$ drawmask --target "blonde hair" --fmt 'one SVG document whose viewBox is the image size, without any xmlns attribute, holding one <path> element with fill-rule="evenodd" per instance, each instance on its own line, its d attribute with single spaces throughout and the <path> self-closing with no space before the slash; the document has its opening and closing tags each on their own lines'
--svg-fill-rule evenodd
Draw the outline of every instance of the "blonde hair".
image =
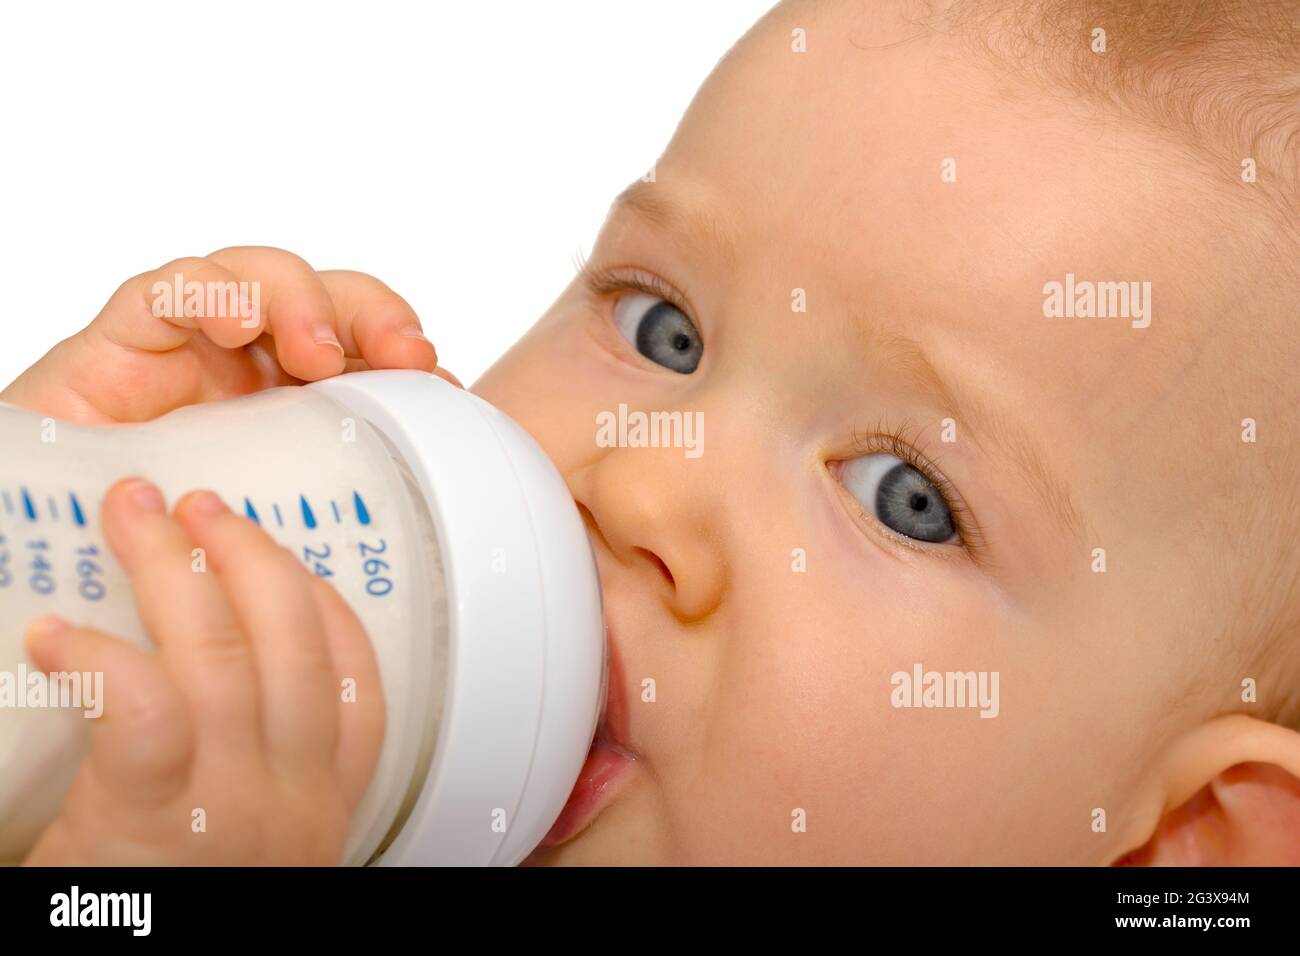
<svg viewBox="0 0 1300 956">
<path fill-rule="evenodd" d="M 920 3 L 912 20 L 921 26 L 959 37 L 1002 66 L 1111 108 L 1134 121 L 1163 134 L 1205 164 L 1226 184 L 1240 184 L 1248 160 L 1254 163 L 1257 188 L 1241 191 L 1252 201 L 1262 199 L 1287 227 L 1294 229 L 1300 214 L 1300 0 L 932 0 Z"/>
</svg>

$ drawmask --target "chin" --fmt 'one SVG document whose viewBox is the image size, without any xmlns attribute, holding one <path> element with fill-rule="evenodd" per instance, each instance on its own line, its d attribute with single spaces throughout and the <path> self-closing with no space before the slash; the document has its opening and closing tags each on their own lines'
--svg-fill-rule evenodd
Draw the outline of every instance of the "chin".
<svg viewBox="0 0 1300 956">
<path fill-rule="evenodd" d="M 589 866 L 610 866 L 619 865 L 623 861 L 610 859 L 608 854 L 601 854 L 600 849 L 588 842 L 585 833 L 559 846 L 537 847 L 520 865 L 528 867 Z"/>
</svg>

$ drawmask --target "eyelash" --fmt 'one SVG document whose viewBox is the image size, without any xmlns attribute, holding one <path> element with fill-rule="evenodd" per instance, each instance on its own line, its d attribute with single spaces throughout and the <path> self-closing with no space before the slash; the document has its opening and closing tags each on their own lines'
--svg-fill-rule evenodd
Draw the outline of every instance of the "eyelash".
<svg viewBox="0 0 1300 956">
<path fill-rule="evenodd" d="M 854 427 L 851 441 L 855 455 L 859 456 L 872 454 L 887 453 L 899 459 L 922 474 L 939 492 L 951 515 L 960 541 L 977 561 L 983 554 L 985 545 L 983 532 L 969 511 L 962 502 L 953 485 L 915 446 L 917 436 L 907 423 L 893 427 L 883 420 L 863 437 Z M 879 521 L 858 501 L 859 509 L 864 519 L 880 525 Z M 890 530 L 891 536 L 906 537 Z M 917 547 L 912 541 L 908 540 L 908 546 Z"/>
<path fill-rule="evenodd" d="M 623 269 L 592 266 L 580 251 L 576 261 L 576 272 L 591 295 L 599 297 L 609 297 L 631 291 L 635 291 L 662 298 L 684 315 L 698 329 L 693 310 L 680 293 L 654 274 L 629 267 Z"/>
</svg>

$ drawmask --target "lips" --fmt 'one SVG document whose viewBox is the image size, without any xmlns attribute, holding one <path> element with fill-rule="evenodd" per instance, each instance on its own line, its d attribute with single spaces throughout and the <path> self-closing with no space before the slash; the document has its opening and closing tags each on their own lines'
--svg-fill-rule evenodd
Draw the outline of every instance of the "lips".
<svg viewBox="0 0 1300 956">
<path fill-rule="evenodd" d="M 609 675 L 606 709 L 579 777 L 563 809 L 539 847 L 546 848 L 557 846 L 570 840 L 586 829 L 624 787 L 639 756 L 628 745 L 628 709 L 621 663 L 616 644 L 607 629 Z"/>
</svg>

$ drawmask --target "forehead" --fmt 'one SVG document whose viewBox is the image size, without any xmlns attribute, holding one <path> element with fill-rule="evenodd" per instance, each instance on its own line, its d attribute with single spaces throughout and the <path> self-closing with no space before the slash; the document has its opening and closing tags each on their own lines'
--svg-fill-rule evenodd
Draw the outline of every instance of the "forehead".
<svg viewBox="0 0 1300 956">
<path fill-rule="evenodd" d="M 1050 266 L 1056 258 L 1084 253 L 1100 259 L 1111 245 L 1120 254 L 1138 250 L 1150 232 L 1143 214 L 1168 198 L 1167 155 L 1158 163 L 1142 163 L 1154 146 L 1142 132 L 1061 95 L 990 67 L 957 41 L 920 29 L 890 10 L 898 5 L 835 4 L 781 7 L 732 50 L 703 87 L 666 152 L 663 163 L 698 173 L 708 184 L 726 190 L 751 223 L 800 232 L 800 246 L 831 262 L 852 260 L 855 275 L 869 262 L 890 262 L 924 250 L 947 266 L 962 264 L 964 251 L 1015 246 L 1021 253 L 1011 261 L 980 256 L 980 274 L 993 282 L 1023 275 L 1024 264 Z M 792 51 L 789 30 L 807 28 L 807 51 Z M 806 9 L 822 19 L 796 17 Z"/>
</svg>

